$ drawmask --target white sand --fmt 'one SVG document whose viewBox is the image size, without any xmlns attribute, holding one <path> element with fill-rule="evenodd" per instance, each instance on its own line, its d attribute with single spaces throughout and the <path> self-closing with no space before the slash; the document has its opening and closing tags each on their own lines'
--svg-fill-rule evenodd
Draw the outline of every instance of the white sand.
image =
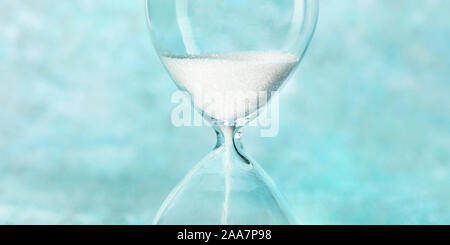
<svg viewBox="0 0 450 245">
<path fill-rule="evenodd" d="M 265 104 L 268 101 L 262 101 L 261 96 L 272 91 L 277 91 L 299 60 L 298 56 L 288 53 L 274 52 L 260 53 L 226 54 L 216 55 L 192 56 L 163 56 L 162 60 L 172 77 L 180 87 L 191 93 L 195 106 L 211 117 L 223 121 L 234 121 L 249 115 Z M 258 103 L 258 94 L 260 98 Z"/>
</svg>

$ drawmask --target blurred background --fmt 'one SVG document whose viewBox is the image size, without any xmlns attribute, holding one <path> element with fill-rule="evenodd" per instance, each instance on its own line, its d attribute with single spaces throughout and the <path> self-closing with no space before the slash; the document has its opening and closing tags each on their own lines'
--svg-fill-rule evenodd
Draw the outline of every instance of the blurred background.
<svg viewBox="0 0 450 245">
<path fill-rule="evenodd" d="M 211 129 L 204 127 L 174 127 L 170 120 L 171 110 L 176 106 L 169 101 L 176 88 L 156 56 L 146 27 L 144 1 L 78 0 L 74 1 L 34 0 L 11 1 L 0 0 L 0 224 L 149 224 L 166 195 L 200 159 L 211 150 L 215 143 L 215 135 Z M 265 169 L 288 199 L 298 217 L 306 224 L 450 224 L 450 19 L 450 0 L 411 1 L 407 0 L 320 0 L 320 15 L 317 31 L 307 55 L 281 95 L 280 132 L 275 138 L 260 138 L 258 128 L 248 128 L 244 133 L 244 142 L 247 150 Z"/>
</svg>

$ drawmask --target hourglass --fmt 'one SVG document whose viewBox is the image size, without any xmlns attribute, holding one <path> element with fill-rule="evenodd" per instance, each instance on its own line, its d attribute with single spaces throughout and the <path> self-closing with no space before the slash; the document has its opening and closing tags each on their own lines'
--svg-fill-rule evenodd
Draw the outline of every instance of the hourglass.
<svg viewBox="0 0 450 245">
<path fill-rule="evenodd" d="M 153 43 L 162 62 L 179 89 L 188 93 L 194 106 L 213 127 L 217 135 L 217 144 L 211 152 L 199 162 L 173 190 L 166 199 L 155 217 L 154 224 L 296 224 L 297 220 L 273 182 L 260 166 L 248 155 L 244 152 L 240 139 L 242 127 L 257 117 L 261 108 L 265 107 L 274 92 L 278 91 L 301 60 L 312 38 L 317 21 L 318 7 L 318 0 L 147 0 L 147 16 Z"/>
</svg>

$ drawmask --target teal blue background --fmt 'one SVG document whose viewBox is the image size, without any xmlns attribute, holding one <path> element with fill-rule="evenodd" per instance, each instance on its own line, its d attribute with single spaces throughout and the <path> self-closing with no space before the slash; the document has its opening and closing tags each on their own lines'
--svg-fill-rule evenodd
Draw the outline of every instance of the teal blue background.
<svg viewBox="0 0 450 245">
<path fill-rule="evenodd" d="M 0 0 L 0 224 L 149 224 L 163 199 L 188 170 L 210 150 L 215 142 L 213 130 L 203 127 L 174 127 L 170 121 L 171 110 L 176 106 L 169 101 L 175 86 L 161 65 L 151 44 L 146 27 L 143 1 L 108 1 Z M 244 142 L 247 150 L 269 173 L 289 200 L 300 219 L 307 224 L 450 224 L 450 19 L 450 0 L 413 1 L 407 0 L 320 0 L 320 18 L 316 34 L 304 60 L 281 95 L 280 130 L 278 137 L 260 139 L 258 129 L 250 128 L 244 132 Z"/>
</svg>

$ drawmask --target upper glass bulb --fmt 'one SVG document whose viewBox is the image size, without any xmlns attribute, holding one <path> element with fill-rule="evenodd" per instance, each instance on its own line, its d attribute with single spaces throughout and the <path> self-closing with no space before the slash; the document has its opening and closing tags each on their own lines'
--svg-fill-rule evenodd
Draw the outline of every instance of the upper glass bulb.
<svg viewBox="0 0 450 245">
<path fill-rule="evenodd" d="M 216 124 L 235 125 L 242 125 L 255 117 L 259 109 L 268 103 L 274 91 L 278 91 L 300 61 L 313 35 L 317 21 L 318 5 L 317 0 L 160 0 L 148 0 L 147 4 L 148 20 L 154 45 L 164 65 L 179 88 L 189 93 L 196 108 L 208 119 Z"/>
</svg>

